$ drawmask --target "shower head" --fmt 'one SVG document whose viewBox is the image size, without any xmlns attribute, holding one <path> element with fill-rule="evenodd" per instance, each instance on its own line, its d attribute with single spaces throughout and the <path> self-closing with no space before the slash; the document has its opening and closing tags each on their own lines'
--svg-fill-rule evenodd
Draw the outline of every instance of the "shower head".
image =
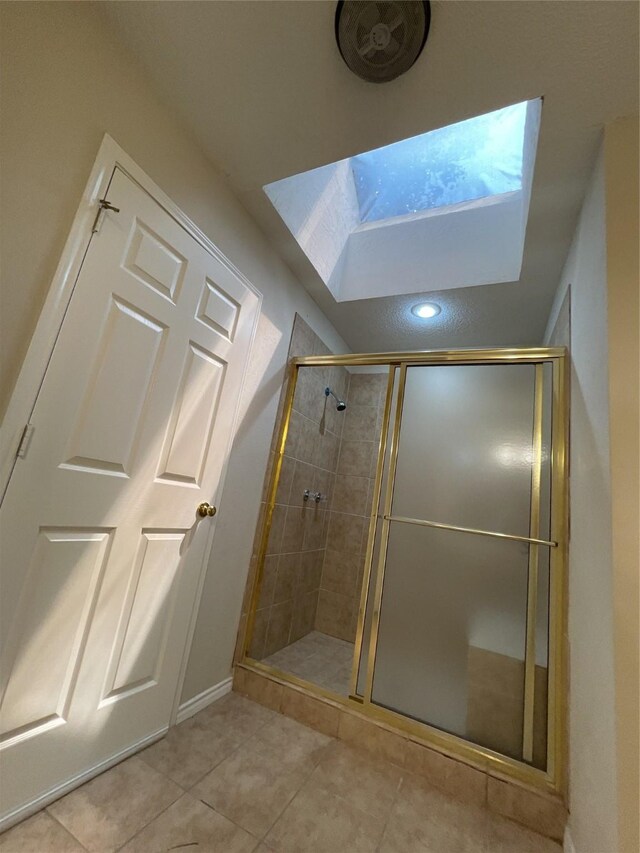
<svg viewBox="0 0 640 853">
<path fill-rule="evenodd" d="M 333 396 L 336 401 L 337 405 L 336 406 L 336 410 L 340 412 L 345 410 L 347 406 L 346 401 L 340 400 L 330 387 L 325 387 L 325 397 Z"/>
</svg>

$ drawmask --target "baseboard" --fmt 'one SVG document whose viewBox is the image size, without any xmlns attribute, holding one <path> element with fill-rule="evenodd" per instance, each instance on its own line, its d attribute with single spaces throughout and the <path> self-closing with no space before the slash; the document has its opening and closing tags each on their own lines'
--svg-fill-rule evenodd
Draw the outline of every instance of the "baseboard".
<svg viewBox="0 0 640 853">
<path fill-rule="evenodd" d="M 176 718 L 176 723 L 178 724 L 191 717 L 212 703 L 218 700 L 231 691 L 232 687 L 232 676 L 229 677 L 188 700 L 179 706 Z"/>
<path fill-rule="evenodd" d="M 7 830 L 12 826 L 26 819 L 79 786 L 99 775 L 120 762 L 143 749 L 164 736 L 169 728 L 165 726 L 152 734 L 145 737 L 127 748 L 84 771 L 61 784 L 55 786 L 29 803 L 16 809 L 0 818 L 0 832 Z"/>
<path fill-rule="evenodd" d="M 576 849 L 571 836 L 570 830 L 568 824 L 565 829 L 563 844 L 563 849 L 564 853 L 576 853 Z"/>
</svg>

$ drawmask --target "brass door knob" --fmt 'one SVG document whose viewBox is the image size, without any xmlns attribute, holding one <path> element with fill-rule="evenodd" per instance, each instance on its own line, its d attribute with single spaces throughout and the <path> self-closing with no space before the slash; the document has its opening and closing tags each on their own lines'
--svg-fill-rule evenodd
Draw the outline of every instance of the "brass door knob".
<svg viewBox="0 0 640 853">
<path fill-rule="evenodd" d="M 215 516 L 217 512 L 217 507 L 213 506 L 206 502 L 202 502 L 198 507 L 197 511 L 199 516 L 203 518 L 208 516 L 209 517 Z"/>
</svg>

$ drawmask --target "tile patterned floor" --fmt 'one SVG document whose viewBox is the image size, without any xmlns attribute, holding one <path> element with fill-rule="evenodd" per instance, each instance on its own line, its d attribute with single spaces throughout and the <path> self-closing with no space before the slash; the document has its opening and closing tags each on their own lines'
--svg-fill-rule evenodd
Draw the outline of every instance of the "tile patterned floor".
<svg viewBox="0 0 640 853">
<path fill-rule="evenodd" d="M 167 737 L 62 798 L 38 814 L 0 836 L 0 853 L 112 853 L 164 853 L 171 850 L 187 853 L 561 853 L 560 846 L 496 816 L 442 794 L 396 766 L 380 761 L 235 694 L 228 695 L 171 731 Z"/>
<path fill-rule="evenodd" d="M 349 695 L 349 690 L 354 649 L 354 644 L 327 635 L 314 630 L 306 636 L 264 659 L 262 662 L 344 696 Z"/>
</svg>

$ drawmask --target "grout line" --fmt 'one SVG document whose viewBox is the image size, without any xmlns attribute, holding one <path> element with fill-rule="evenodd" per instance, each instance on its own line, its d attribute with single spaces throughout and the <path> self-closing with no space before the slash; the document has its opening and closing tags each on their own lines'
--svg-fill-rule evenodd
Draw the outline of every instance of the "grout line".
<svg viewBox="0 0 640 853">
<path fill-rule="evenodd" d="M 69 829 L 50 812 L 48 806 L 33 814 L 31 817 L 44 812 L 60 826 L 75 840 L 79 843 L 83 850 L 88 851 L 86 847 L 82 843 L 73 832 Z M 31 818 L 27 818 L 24 822 L 25 822 Z M 22 821 L 16 826 L 19 826 Z M 77 788 L 73 790 L 78 790 Z"/>
<path fill-rule="evenodd" d="M 174 800 L 168 805 L 155 815 L 152 819 L 148 821 L 132 835 L 126 839 L 123 843 L 116 848 L 116 851 L 122 850 L 123 847 L 129 843 L 151 824 L 154 821 L 167 811 L 187 793 L 180 785 L 182 791 L 181 795 Z M 166 779 L 166 774 L 161 773 Z M 173 780 L 169 780 L 177 784 Z"/>
<path fill-rule="evenodd" d="M 313 774 L 321 762 L 320 758 L 317 763 L 311 768 L 297 789 L 278 814 L 274 821 L 270 825 L 262 837 L 262 841 L 268 835 L 287 809 L 293 802 L 300 793 L 302 789 L 310 779 Z M 330 744 L 330 743 L 321 748 L 320 752 L 326 752 Z M 332 742 L 336 738 L 331 738 Z M 306 726 L 307 729 L 312 727 Z M 301 723 L 300 725 L 305 725 Z"/>
</svg>

